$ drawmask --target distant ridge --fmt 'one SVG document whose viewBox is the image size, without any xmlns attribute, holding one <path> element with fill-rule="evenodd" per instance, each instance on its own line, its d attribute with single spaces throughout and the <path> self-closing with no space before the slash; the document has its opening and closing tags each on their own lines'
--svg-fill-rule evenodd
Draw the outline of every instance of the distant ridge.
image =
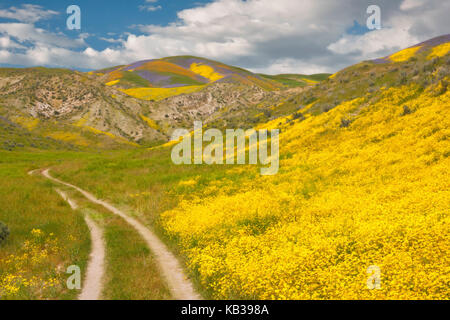
<svg viewBox="0 0 450 320">
<path fill-rule="evenodd" d="M 129 64 L 91 72 L 91 73 L 101 77 L 107 85 L 122 89 L 143 88 L 159 88 L 166 89 L 194 86 L 201 87 L 216 82 L 234 82 L 249 85 L 255 85 L 267 90 L 276 90 L 281 87 L 280 83 L 270 80 L 246 70 L 228 65 L 215 61 L 192 56 L 176 56 L 159 59 L 143 60 Z"/>
</svg>

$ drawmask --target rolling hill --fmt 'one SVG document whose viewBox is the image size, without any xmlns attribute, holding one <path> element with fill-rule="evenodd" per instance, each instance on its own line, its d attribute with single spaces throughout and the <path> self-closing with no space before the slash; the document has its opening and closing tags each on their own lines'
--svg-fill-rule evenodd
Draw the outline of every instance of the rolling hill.
<svg viewBox="0 0 450 320">
<path fill-rule="evenodd" d="M 301 119 L 304 113 L 316 115 L 330 110 L 341 103 L 368 94 L 375 94 L 385 88 L 413 83 L 418 83 L 424 88 L 441 83 L 446 88 L 445 78 L 449 69 L 447 54 L 449 49 L 450 35 L 445 35 L 421 43 L 383 58 L 359 63 L 344 69 L 333 75 L 323 74 L 314 75 L 286 74 L 272 76 L 259 74 L 211 60 L 189 56 L 182 56 L 136 62 L 131 64 L 87 73 L 61 69 L 34 68 L 22 69 L 0 69 L 0 116 L 24 128 L 37 139 L 55 140 L 77 147 L 114 148 L 152 146 L 167 141 L 175 127 L 191 128 L 194 120 L 201 120 L 208 126 L 221 128 L 238 127 L 249 128 L 268 121 L 294 114 Z M 10 148 L 11 134 L 8 139 L 4 139 L 5 148 Z"/>
<path fill-rule="evenodd" d="M 316 85 L 297 91 L 286 91 L 278 104 L 267 103 L 271 121 L 254 120 L 248 108 L 226 110 L 216 122 L 236 120 L 259 129 L 280 129 L 280 171 L 274 176 L 260 176 L 260 166 L 195 165 L 174 165 L 170 158 L 170 148 L 158 148 L 105 159 L 101 157 L 84 165 L 72 164 L 60 166 L 61 176 L 103 194 L 116 203 L 125 203 L 135 209 L 144 221 L 151 221 L 172 247 L 176 248 L 205 297 L 215 299 L 420 299 L 448 299 L 448 253 L 450 248 L 449 225 L 450 111 L 450 58 L 448 42 L 430 40 L 428 46 L 413 53 L 403 50 L 390 56 L 385 62 L 365 61 L 347 68 Z M 370 269 L 381 270 L 380 290 L 369 290 Z M 157 192 L 157 197 L 144 195 L 149 189 Z"/>
<path fill-rule="evenodd" d="M 207 122 L 217 118 L 229 110 L 246 109 L 252 114 L 260 114 L 264 109 L 263 103 L 280 101 L 292 89 L 278 82 L 236 67 L 229 66 L 210 60 L 192 57 L 171 57 L 162 59 L 143 61 L 99 71 L 85 73 L 61 69 L 34 68 L 18 69 L 0 69 L 0 115 L 23 127 L 38 137 L 60 141 L 77 147 L 118 148 L 134 146 L 150 146 L 167 141 L 175 128 L 191 126 L 194 119 Z M 236 119 L 242 115 L 234 113 L 231 118 Z M 10 139 L 5 139 L 9 147 Z M 257 121 L 265 121 L 267 117 Z"/>
<path fill-rule="evenodd" d="M 201 89 L 210 84 L 217 82 L 229 82 L 243 84 L 249 86 L 257 86 L 266 90 L 276 90 L 282 87 L 278 82 L 270 80 L 240 68 L 230 66 L 211 60 L 190 56 L 176 56 L 167 58 L 141 61 L 127 65 L 110 68 L 94 72 L 93 73 L 101 78 L 107 85 L 116 87 L 133 96 L 147 100 L 160 100 L 178 93 L 190 93 Z"/>
<path fill-rule="evenodd" d="M 30 170 L 51 168 L 53 174 L 128 212 L 135 219 L 155 231 L 179 259 L 204 298 L 219 299 L 294 299 L 368 299 L 419 300 L 448 299 L 450 166 L 450 91 L 450 40 L 447 34 L 380 59 L 365 61 L 344 69 L 311 85 L 289 87 L 289 83 L 305 81 L 302 75 L 259 76 L 271 83 L 279 81 L 281 88 L 273 90 L 240 81 L 238 76 L 218 79 L 211 72 L 175 82 L 179 87 L 202 86 L 200 90 L 181 94 L 174 92 L 163 98 L 133 97 L 122 90 L 162 88 L 165 82 L 151 84 L 133 75 L 110 81 L 107 69 L 100 74 L 41 68 L 0 70 L 0 147 L 1 203 L 0 218 L 11 229 L 11 235 L 0 251 L 0 283 L 7 284 L 4 296 L 8 299 L 39 299 L 74 298 L 74 289 L 67 293 L 65 266 L 84 264 L 88 257 L 88 231 L 81 218 L 89 214 L 104 229 L 107 248 L 108 279 L 105 283 L 105 299 L 167 299 L 151 257 L 138 233 L 74 193 L 69 194 L 81 207 L 75 212 L 59 198 L 52 183 L 27 174 Z M 171 158 L 171 147 L 135 148 L 164 141 L 175 127 L 192 128 L 192 120 L 204 120 L 209 127 L 232 128 L 280 129 L 279 172 L 272 176 L 260 176 L 260 165 L 175 165 Z M 374 270 L 380 271 L 379 289 L 372 290 Z M 45 289 L 46 282 L 56 285 Z"/>
</svg>

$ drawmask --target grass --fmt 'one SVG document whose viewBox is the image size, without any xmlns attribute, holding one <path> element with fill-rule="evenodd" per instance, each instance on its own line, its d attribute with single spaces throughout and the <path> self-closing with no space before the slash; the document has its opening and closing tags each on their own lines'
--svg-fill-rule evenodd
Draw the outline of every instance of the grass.
<svg viewBox="0 0 450 320">
<path fill-rule="evenodd" d="M 363 63 L 344 70 L 335 77 L 311 88 L 305 94 L 292 97 L 273 110 L 276 116 L 284 116 L 301 108 L 307 120 L 285 123 L 285 118 L 272 120 L 281 126 L 285 141 L 281 156 L 283 162 L 278 177 L 262 180 L 252 168 L 237 166 L 176 166 L 170 161 L 170 149 L 101 151 L 97 152 L 0 152 L 0 190 L 5 196 L 0 199 L 0 219 L 10 227 L 12 234 L 0 253 L 0 276 L 5 275 L 7 255 L 20 253 L 25 242 L 34 238 L 32 230 L 37 228 L 47 234 L 54 233 L 61 243 L 62 248 L 52 261 L 24 271 L 47 278 L 63 263 L 84 263 L 87 252 L 86 228 L 79 213 L 73 213 L 52 189 L 53 185 L 37 177 L 30 177 L 25 174 L 30 169 L 52 166 L 54 175 L 79 186 L 108 201 L 135 214 L 144 224 L 152 227 L 186 265 L 204 297 L 257 297 L 252 291 L 256 286 L 240 287 L 253 281 L 262 282 L 272 278 L 269 270 L 276 264 L 287 295 L 300 287 L 291 284 L 301 278 L 309 289 L 301 292 L 303 299 L 318 292 L 318 278 L 324 285 L 337 274 L 348 274 L 348 297 L 355 292 L 349 289 L 364 282 L 353 281 L 354 274 L 365 278 L 363 259 L 357 269 L 345 255 L 355 252 L 371 261 L 375 258 L 385 264 L 392 297 L 412 297 L 396 295 L 394 278 L 404 280 L 403 285 L 421 279 L 423 289 L 430 285 L 424 281 L 430 273 L 425 268 L 419 277 L 409 279 L 410 271 L 423 265 L 431 269 L 439 267 L 440 260 L 432 249 L 433 240 L 443 253 L 446 249 L 445 232 L 441 232 L 445 216 L 429 209 L 445 204 L 443 178 L 448 167 L 448 138 L 441 106 L 448 102 L 448 96 L 432 96 L 433 82 L 425 91 L 423 87 L 396 87 L 401 70 L 411 71 L 420 64 L 411 59 L 403 62 L 377 65 Z M 91 215 L 104 228 L 108 249 L 108 277 L 104 296 L 109 299 L 168 299 L 169 295 L 155 268 L 153 257 L 138 234 L 120 219 L 86 202 L 81 211 Z M 199 265 L 207 263 L 209 258 L 216 262 L 213 266 L 223 266 L 225 260 L 241 268 L 241 282 L 232 277 L 238 272 L 228 272 L 236 287 L 217 292 L 201 274 Z M 192 230 L 201 227 L 199 223 L 187 223 L 179 227 L 180 232 L 170 232 L 164 222 L 164 212 L 174 226 L 192 213 L 210 217 L 200 222 L 212 227 L 196 235 Z M 74 293 L 53 289 L 41 296 L 35 290 L 24 288 L 15 298 L 74 298 Z M 248 256 L 257 262 L 268 251 L 273 252 L 272 260 L 263 261 L 267 268 L 255 262 L 249 272 L 244 258 Z M 396 254 L 404 238 L 414 244 L 415 239 L 424 239 L 421 244 Z M 277 250 L 286 254 L 281 261 L 290 261 L 292 268 L 285 270 L 275 254 Z M 400 117 L 404 103 L 412 104 L 413 114 Z M 422 258 L 417 252 L 423 254 L 423 261 L 400 268 L 397 260 L 407 263 Z M 348 129 L 339 126 L 344 116 L 354 120 Z M 311 272 L 319 261 L 324 272 L 315 277 Z M 268 291 L 282 286 L 262 287 L 259 296 L 266 297 Z M 275 233 L 282 224 L 292 226 L 292 231 Z M 224 222 L 213 225 L 218 216 L 228 210 Z M 74 225 L 77 229 L 75 239 L 65 237 Z M 306 263 L 294 263 L 298 257 L 313 257 Z M 219 254 L 213 250 L 228 244 L 228 249 Z M 338 266 L 345 268 L 333 274 L 325 273 Z M 421 77 L 431 76 L 431 72 L 418 70 Z M 385 241 L 379 231 L 393 236 Z M 333 289 L 334 284 L 320 286 L 320 289 Z M 257 240 L 264 240 L 268 241 L 257 248 Z M 329 291 L 314 297 L 327 298 Z M 189 265 L 191 257 L 198 257 L 198 261 Z M 402 292 L 410 295 L 409 287 L 404 287 Z M 378 88 L 371 93 L 365 94 L 372 87 Z M 262 275 L 251 280 L 252 273 Z M 223 289 L 232 282 L 223 281 Z M 323 107 L 331 105 L 331 109 L 324 112 Z M 337 260 L 330 268 L 330 258 Z M 314 256 L 322 252 L 330 256 Z M 442 58 L 436 68 L 444 65 Z M 328 243 L 335 236 L 336 243 Z M 430 225 L 421 224 L 421 218 Z M 361 98 L 352 103 L 354 96 Z M 358 234 L 370 236 L 356 238 Z M 401 274 L 406 269 L 409 275 Z"/>
<path fill-rule="evenodd" d="M 161 276 L 154 257 L 144 242 L 132 227 L 128 225 L 120 218 L 111 218 L 107 223 L 105 235 L 107 244 L 108 267 L 107 272 L 109 276 L 105 293 L 105 298 L 111 300 L 165 300 L 170 299 L 170 294 L 169 290 Z"/>
<path fill-rule="evenodd" d="M 31 154 L 12 152 L 0 152 L 0 191 L 2 195 L 0 199 L 0 220 L 8 226 L 11 234 L 0 250 L 0 294 L 3 299 L 72 299 L 76 297 L 76 292 L 68 290 L 65 285 L 68 275 L 64 274 L 68 266 L 77 265 L 85 271 L 90 246 L 89 233 L 81 215 L 73 212 L 54 190 L 52 184 L 39 177 L 29 176 L 26 172 L 39 166 L 47 166 L 57 164 L 57 154 L 43 153 Z"/>
<path fill-rule="evenodd" d="M 161 278 L 155 258 L 148 248 L 145 242 L 137 232 L 121 218 L 111 213 L 101 206 L 92 203 L 86 199 L 79 193 L 67 188 L 64 188 L 71 199 L 75 200 L 81 212 L 89 216 L 103 229 L 106 248 L 106 276 L 104 280 L 104 289 L 102 293 L 102 298 L 108 300 L 165 300 L 170 298 L 170 293 L 164 279 Z"/>
<path fill-rule="evenodd" d="M 260 74 L 261 77 L 278 82 L 288 87 L 303 87 L 309 84 L 313 84 L 322 81 L 326 80 L 331 74 L 315 74 L 311 75 L 293 74 L 268 75 Z"/>
<path fill-rule="evenodd" d="M 105 299 L 145 300 L 170 299 L 170 293 L 158 270 L 154 257 L 139 234 L 122 219 L 108 212 L 103 207 L 92 204 L 70 189 L 55 184 L 38 175 L 29 176 L 26 172 L 39 168 L 53 167 L 66 162 L 77 164 L 97 163 L 100 159 L 111 156 L 115 158 L 130 153 L 126 151 L 99 154 L 83 152 L 0 152 L 0 191 L 4 196 L 0 197 L 0 220 L 9 227 L 11 234 L 0 250 L 0 283 L 4 292 L 1 294 L 3 299 L 75 299 L 80 291 L 66 289 L 65 283 L 69 275 L 64 274 L 69 265 L 79 265 L 84 275 L 90 251 L 90 234 L 83 218 L 83 214 L 88 214 L 103 227 L 107 250 L 107 276 L 103 294 Z M 55 187 L 65 190 L 80 207 L 75 212 L 55 191 Z M 33 230 L 40 230 L 43 234 L 37 237 L 33 234 Z M 19 263 L 26 255 L 30 261 L 25 264 Z M 40 254 L 44 250 L 48 251 L 48 257 L 42 258 Z M 120 180 L 119 176 L 113 176 L 112 181 Z M 54 280 L 56 285 L 47 287 Z M 26 242 L 31 242 L 31 246 L 26 247 Z M 17 286 L 18 292 L 11 293 Z M 14 260 L 8 263 L 12 255 Z M 14 277 L 13 281 L 5 280 Z M 55 235 L 50 240 L 50 234 Z"/>
<path fill-rule="evenodd" d="M 139 76 L 137 73 L 129 71 L 124 71 L 122 72 L 123 76 L 120 80 L 122 84 L 129 84 L 133 86 L 142 87 L 150 87 L 151 85 L 149 81 Z"/>
<path fill-rule="evenodd" d="M 180 250 L 176 238 L 168 237 L 165 230 L 161 227 L 160 214 L 177 206 L 181 199 L 190 199 L 192 194 L 197 194 L 202 192 L 215 182 L 229 181 L 230 187 L 230 195 L 239 190 L 240 181 L 249 175 L 246 171 L 236 172 L 240 167 L 199 165 L 200 166 L 177 166 L 172 163 L 170 157 L 170 149 L 155 149 L 146 151 L 139 150 L 117 151 L 93 155 L 85 159 L 77 159 L 73 161 L 66 161 L 54 167 L 52 173 L 61 179 L 82 187 L 92 193 L 97 197 L 106 200 L 127 212 L 134 212 L 137 219 L 154 230 L 158 235 L 178 257 L 185 265 L 187 258 Z M 133 278 L 126 273 L 121 274 L 127 267 L 118 261 L 117 268 L 107 269 L 114 274 L 116 285 L 110 282 L 107 297 L 123 297 L 125 300 L 128 294 L 120 291 L 120 287 L 124 288 Z M 128 239 L 114 241 L 115 253 L 110 253 L 118 257 L 128 254 L 125 251 L 136 239 L 130 234 Z M 211 297 L 207 290 L 199 285 L 197 274 L 191 270 L 186 269 L 186 273 L 192 278 L 197 289 L 204 297 Z M 109 231 L 108 242 L 113 241 L 115 237 L 122 237 L 126 235 L 116 226 Z M 138 248 L 135 252 L 142 252 Z M 148 267 L 149 271 L 154 269 Z"/>
</svg>

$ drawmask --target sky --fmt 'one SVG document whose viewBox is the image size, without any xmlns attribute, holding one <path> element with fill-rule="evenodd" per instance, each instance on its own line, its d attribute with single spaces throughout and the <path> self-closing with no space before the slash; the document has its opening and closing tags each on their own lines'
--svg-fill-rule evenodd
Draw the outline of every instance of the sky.
<svg viewBox="0 0 450 320">
<path fill-rule="evenodd" d="M 122 1 L 100 0 L 40 0 L 2 0 L 0 4 L 0 66 L 25 67 L 37 66 L 60 67 L 82 70 L 94 70 L 149 59 L 178 55 L 195 55 L 267 74 L 298 73 L 308 74 L 326 72 L 333 73 L 345 67 L 358 62 L 385 56 L 399 50 L 440 35 L 450 33 L 450 1 L 444 0 L 212 0 L 130 0 Z M 81 11 L 81 30 L 69 30 L 66 23 L 70 15 L 66 12 L 69 5 L 78 5 Z M 381 11 L 381 29 L 368 30 L 366 23 L 370 15 L 366 12 L 369 5 L 378 5 Z"/>
</svg>

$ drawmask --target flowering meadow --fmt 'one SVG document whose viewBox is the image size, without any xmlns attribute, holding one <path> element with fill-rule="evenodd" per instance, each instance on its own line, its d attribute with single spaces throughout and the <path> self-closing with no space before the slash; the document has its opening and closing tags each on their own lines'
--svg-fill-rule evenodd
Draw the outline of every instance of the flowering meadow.
<svg viewBox="0 0 450 320">
<path fill-rule="evenodd" d="M 59 247 L 58 240 L 53 233 L 45 234 L 41 229 L 33 229 L 30 234 L 30 239 L 24 242 L 20 251 L 5 258 L 2 262 L 2 271 L 0 274 L 0 297 L 4 299 L 20 297 L 25 298 L 41 298 L 53 295 L 57 292 L 62 290 L 65 283 L 65 276 L 63 268 L 56 269 L 50 272 L 46 269 L 47 265 L 53 263 L 53 256 L 57 256 L 61 248 Z"/>
<path fill-rule="evenodd" d="M 181 185 L 192 190 L 182 195 L 178 205 L 162 213 L 160 223 L 166 233 L 187 258 L 188 268 L 195 274 L 210 297 L 218 299 L 242 298 L 251 299 L 448 299 L 450 295 L 450 231 L 450 116 L 450 93 L 442 89 L 449 77 L 427 88 L 414 84 L 389 88 L 341 103 L 330 111 L 314 116 L 306 113 L 314 104 L 305 107 L 306 118 L 294 120 L 292 116 L 275 120 L 265 127 L 280 127 L 280 172 L 273 176 L 259 176 L 257 168 L 249 166 L 229 167 L 228 177 L 212 181 L 198 189 L 194 178 Z M 380 289 L 369 290 L 367 284 L 370 274 L 366 271 L 372 265 L 380 268 Z"/>
</svg>

